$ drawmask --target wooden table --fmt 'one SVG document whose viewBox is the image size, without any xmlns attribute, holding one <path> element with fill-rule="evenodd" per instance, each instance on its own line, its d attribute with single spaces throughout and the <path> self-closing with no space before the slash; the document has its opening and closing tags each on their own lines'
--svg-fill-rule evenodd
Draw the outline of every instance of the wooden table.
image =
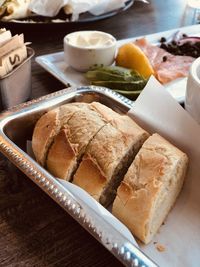
<svg viewBox="0 0 200 267">
<path fill-rule="evenodd" d="M 0 161 L 0 266 L 60 266 L 88 266 L 123 266 L 111 254 L 66 213 L 25 176 L 21 172 L 16 170 L 2 155 Z M 79 24 L 73 26 L 67 25 L 60 28 L 58 26 L 53 28 L 47 27 L 35 28 L 30 26 L 30 28 L 16 27 L 10 29 L 14 32 L 24 32 L 26 41 L 31 41 L 33 50 L 35 50 L 36 56 L 60 51 L 64 48 L 62 42 L 64 36 L 69 32 L 77 30 L 100 30 L 108 32 L 112 34 L 118 39 L 120 39 L 153 33 L 192 24 L 193 22 L 193 12 L 186 7 L 186 0 L 170 0 L 166 1 L 154 0 L 150 0 L 151 4 L 147 5 L 137 1 L 130 9 L 111 18 L 91 23 Z M 36 98 L 64 88 L 64 85 L 58 81 L 35 63 L 33 58 L 32 65 L 32 98 Z"/>
</svg>

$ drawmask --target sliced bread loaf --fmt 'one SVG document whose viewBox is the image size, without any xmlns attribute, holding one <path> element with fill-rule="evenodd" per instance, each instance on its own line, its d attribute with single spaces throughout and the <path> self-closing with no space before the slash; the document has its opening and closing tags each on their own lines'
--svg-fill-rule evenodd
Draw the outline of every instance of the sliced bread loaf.
<svg viewBox="0 0 200 267">
<path fill-rule="evenodd" d="M 129 169 L 117 191 L 117 195 L 114 201 L 112 212 L 118 218 L 130 229 L 135 236 L 145 243 L 150 242 L 172 207 L 182 187 L 187 167 L 188 159 L 185 153 L 184 153 L 156 133 L 146 140 Z"/>
</svg>

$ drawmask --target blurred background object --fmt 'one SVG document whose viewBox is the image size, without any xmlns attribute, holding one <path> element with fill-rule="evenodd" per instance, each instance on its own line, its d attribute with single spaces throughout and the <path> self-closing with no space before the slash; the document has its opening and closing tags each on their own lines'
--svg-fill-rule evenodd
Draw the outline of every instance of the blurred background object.
<svg viewBox="0 0 200 267">
<path fill-rule="evenodd" d="M 190 7 L 199 9 L 200 7 L 200 0 L 188 0 L 187 3 L 189 7 L 190 5 Z"/>
<path fill-rule="evenodd" d="M 58 1 L 50 0 L 3 0 L 0 4 L 0 17 L 2 21 L 7 21 L 31 23 L 40 22 L 65 22 L 76 21 L 80 20 L 80 15 L 87 13 L 88 17 L 109 16 L 115 15 L 116 13 L 127 9 L 133 4 L 134 0 L 70 0 L 62 0 Z M 144 2 L 148 2 L 145 0 L 138 0 Z"/>
<path fill-rule="evenodd" d="M 193 9 L 194 15 L 193 19 L 194 23 L 199 23 L 200 21 L 200 0 L 187 0 L 187 6 L 192 9 Z"/>
</svg>

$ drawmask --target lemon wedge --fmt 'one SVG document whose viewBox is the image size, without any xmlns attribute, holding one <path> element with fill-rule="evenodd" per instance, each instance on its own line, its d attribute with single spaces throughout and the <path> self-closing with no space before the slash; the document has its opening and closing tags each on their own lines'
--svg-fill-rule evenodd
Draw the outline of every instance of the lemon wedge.
<svg viewBox="0 0 200 267">
<path fill-rule="evenodd" d="M 145 78 L 149 78 L 150 75 L 154 74 L 154 71 L 148 59 L 144 53 L 139 47 L 132 43 L 128 43 L 123 45 L 119 48 L 118 53 L 116 59 L 116 65 L 119 66 L 133 69 L 134 70 L 135 70 Z"/>
</svg>

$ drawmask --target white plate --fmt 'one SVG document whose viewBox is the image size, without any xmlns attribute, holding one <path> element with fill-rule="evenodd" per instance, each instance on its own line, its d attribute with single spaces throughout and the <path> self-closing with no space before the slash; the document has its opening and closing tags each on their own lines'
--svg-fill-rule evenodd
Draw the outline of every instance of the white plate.
<svg viewBox="0 0 200 267">
<path fill-rule="evenodd" d="M 83 73 L 76 71 L 64 62 L 64 52 L 59 52 L 57 53 L 49 54 L 37 57 L 36 58 L 36 62 L 42 66 L 46 70 L 66 85 L 76 86 L 83 85 L 88 85 L 89 83 L 84 77 Z M 166 31 L 157 33 L 145 36 L 149 42 L 156 44 L 160 39 L 162 37 L 170 38 L 170 36 L 173 36 L 177 31 L 181 31 L 183 33 L 194 36 L 200 36 L 200 25 L 194 25 Z M 170 93 L 179 103 L 183 103 L 185 99 L 185 95 L 186 89 L 187 78 L 180 78 L 165 85 L 166 88 Z M 142 38 L 143 36 L 131 38 L 121 40 L 117 42 L 118 46 L 129 41 L 134 40 L 138 38 Z"/>
</svg>

